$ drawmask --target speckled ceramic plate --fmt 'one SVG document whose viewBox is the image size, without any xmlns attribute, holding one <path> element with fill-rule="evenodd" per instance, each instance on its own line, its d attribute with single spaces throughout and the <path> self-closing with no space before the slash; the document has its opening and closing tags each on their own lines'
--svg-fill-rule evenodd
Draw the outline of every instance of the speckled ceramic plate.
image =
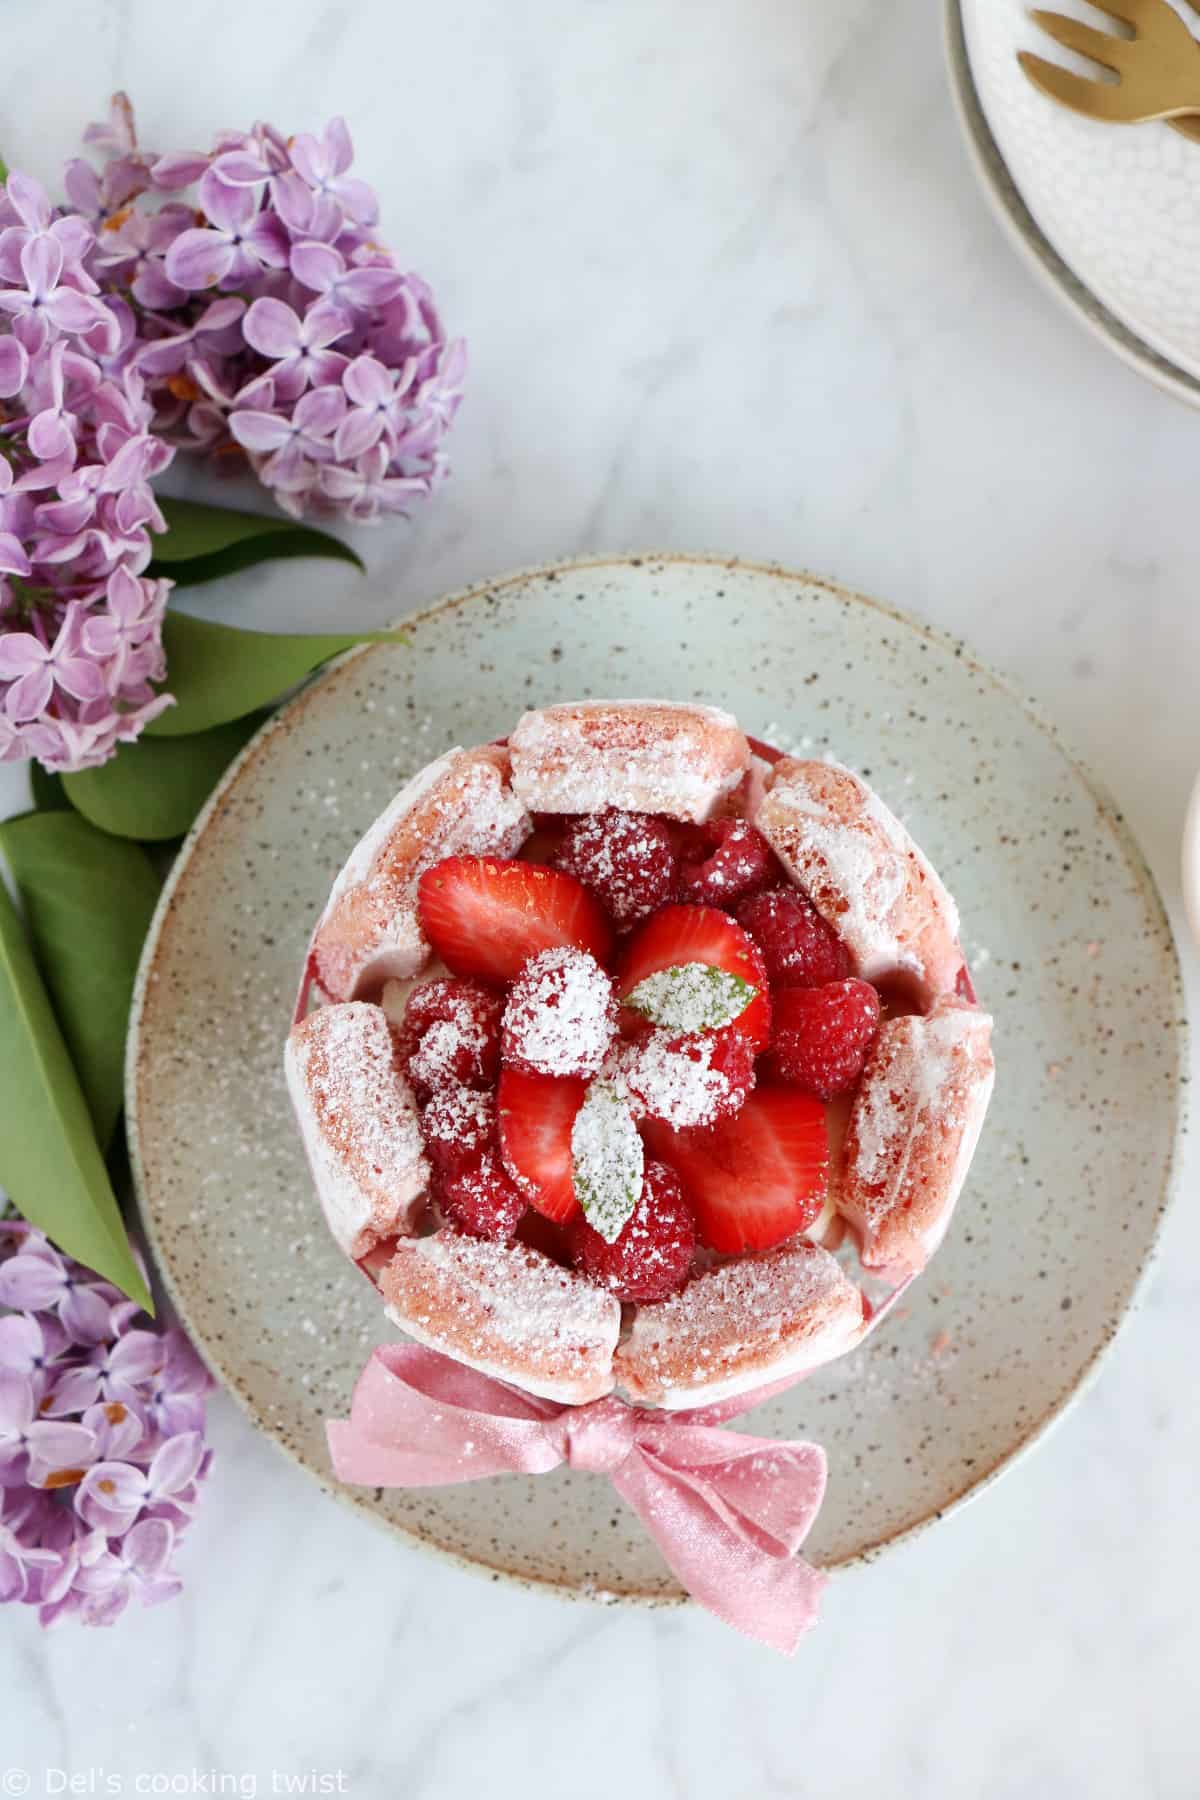
<svg viewBox="0 0 1200 1800">
<path fill-rule="evenodd" d="M 1131 368 L 1189 405 L 1200 406 L 1200 380 L 1154 348 L 1111 311 L 1055 249 L 1031 213 L 1014 180 L 983 109 L 967 53 L 961 0 L 945 0 L 944 21 L 951 86 L 971 159 L 984 192 L 1012 243 L 1045 286 L 1063 303 L 1079 323 Z M 1198 157 L 1200 150 L 1181 141 L 1179 147 Z M 1053 44 L 1042 45 L 1042 54 L 1059 55 Z"/>
<path fill-rule="evenodd" d="M 811 1550 L 824 1565 L 846 1564 L 929 1522 L 985 1483 L 1039 1435 L 1089 1376 L 1133 1300 L 1160 1224 L 1177 1136 L 1183 1035 L 1176 956 L 1157 893 L 1119 819 L 1043 723 L 960 646 L 883 607 L 799 575 L 716 560 L 603 559 L 515 576 L 452 599 L 411 621 L 411 642 L 354 652 L 301 694 L 249 747 L 207 809 L 179 861 L 146 946 L 130 1048 L 128 1101 L 135 1169 L 146 1224 L 172 1294 L 200 1348 L 255 1422 L 323 1483 L 331 1483 L 322 1421 L 344 1413 L 362 1360 L 389 1331 L 371 1290 L 340 1257 L 324 1229 L 285 1097 L 280 1058 L 310 927 L 350 846 L 410 773 L 449 746 L 497 738 L 527 705 L 583 695 L 653 695 L 721 701 L 757 736 L 853 763 L 904 816 L 960 900 L 978 987 L 997 1015 L 997 1096 L 947 1243 L 904 1307 L 863 1349 L 762 1408 L 755 1429 L 814 1436 L 828 1448 L 832 1480 Z M 568 1471 L 423 1492 L 347 1491 L 344 1498 L 407 1536 L 487 1569 L 576 1592 L 664 1601 L 680 1597 L 674 1580 L 604 1481 Z"/>
</svg>

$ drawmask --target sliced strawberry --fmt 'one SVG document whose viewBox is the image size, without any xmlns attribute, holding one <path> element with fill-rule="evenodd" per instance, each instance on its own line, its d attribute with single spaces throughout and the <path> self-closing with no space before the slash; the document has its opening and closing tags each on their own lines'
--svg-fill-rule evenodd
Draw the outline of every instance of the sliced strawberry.
<svg viewBox="0 0 1200 1800">
<path fill-rule="evenodd" d="M 521 1191 L 538 1211 L 555 1222 L 564 1223 L 580 1211 L 573 1185 L 572 1128 L 588 1084 L 581 1078 L 528 1074 L 506 1065 L 502 1070 L 498 1093 L 499 1136 L 503 1163 Z"/>
<path fill-rule="evenodd" d="M 813 1097 L 780 1087 L 759 1086 L 735 1116 L 713 1127 L 677 1131 L 650 1119 L 642 1129 L 652 1152 L 676 1170 L 695 1215 L 698 1237 L 708 1247 L 726 1254 L 766 1249 L 805 1229 L 821 1212 L 827 1191 L 828 1149 L 824 1107 Z"/>
<path fill-rule="evenodd" d="M 611 929 L 599 902 L 571 875 L 539 865 L 485 857 L 452 857 L 439 862 L 421 876 L 418 891 L 418 913 L 422 931 L 447 967 L 456 975 L 475 976 L 498 983 L 510 983 L 530 956 L 547 949 L 570 946 L 590 952 L 600 963 L 606 960 L 612 949 Z"/>
<path fill-rule="evenodd" d="M 757 1051 L 766 1047 L 770 1032 L 770 1003 L 766 970 L 761 954 L 748 934 L 726 913 L 713 907 L 672 904 L 659 911 L 635 932 L 622 957 L 615 982 L 618 998 L 625 999 L 644 978 L 676 965 L 699 963 L 717 967 L 752 984 L 759 992 L 733 1024 Z"/>
</svg>

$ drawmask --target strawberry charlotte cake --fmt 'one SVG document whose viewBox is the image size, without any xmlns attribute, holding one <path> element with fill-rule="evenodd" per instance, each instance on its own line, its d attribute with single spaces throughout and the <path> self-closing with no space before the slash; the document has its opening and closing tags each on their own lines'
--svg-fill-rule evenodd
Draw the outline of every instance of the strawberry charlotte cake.
<svg viewBox="0 0 1200 1800">
<path fill-rule="evenodd" d="M 318 1191 L 335 1239 L 377 1287 L 391 1319 L 413 1339 L 539 1396 L 578 1405 L 617 1390 L 640 1405 L 687 1409 L 799 1375 L 857 1345 L 874 1317 L 860 1274 L 898 1286 L 919 1273 L 942 1239 L 971 1160 L 992 1088 L 991 1020 L 975 1003 L 951 898 L 903 827 L 865 783 L 841 766 L 786 757 L 748 739 L 728 713 L 705 706 L 652 701 L 583 702 L 525 713 L 505 745 L 453 750 L 415 777 L 368 832 L 338 877 L 312 940 L 302 1001 L 285 1053 L 289 1085 Z"/>
</svg>

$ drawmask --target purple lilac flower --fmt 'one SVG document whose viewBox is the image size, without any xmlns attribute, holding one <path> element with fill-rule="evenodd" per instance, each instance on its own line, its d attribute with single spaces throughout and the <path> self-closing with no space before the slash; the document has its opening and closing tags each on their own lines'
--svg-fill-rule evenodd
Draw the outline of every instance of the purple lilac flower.
<svg viewBox="0 0 1200 1800">
<path fill-rule="evenodd" d="M 155 154 L 139 148 L 129 101 L 116 95 L 107 121 L 87 127 L 85 143 L 102 165 L 75 158 L 64 177 L 71 209 L 56 209 L 38 183 L 14 170 L 0 189 L 0 762 L 34 755 L 52 770 L 100 764 L 169 704 L 161 637 L 168 584 L 147 579 L 151 534 L 164 526 L 149 484 L 181 445 L 251 467 L 286 512 L 341 514 L 361 523 L 408 511 L 448 473 L 444 441 L 459 405 L 466 363 L 463 345 L 446 337 L 429 289 L 375 235 L 379 204 L 369 186 L 350 173 L 354 152 L 344 121 L 287 139 L 269 123 L 219 135 L 210 150 Z"/>
<path fill-rule="evenodd" d="M 89 127 L 85 141 L 105 159 L 92 181 L 73 163 L 72 192 L 81 213 L 101 222 L 95 268 L 109 295 L 127 295 L 137 310 L 138 341 L 121 359 L 144 375 L 156 431 L 174 444 L 246 461 L 287 512 L 341 513 L 362 523 L 409 510 L 448 473 L 443 443 L 461 399 L 466 356 L 461 342 L 447 339 L 427 284 L 403 269 L 376 235 L 379 203 L 369 185 L 350 174 L 354 151 L 344 120 L 334 119 L 322 133 L 285 137 L 268 123 L 219 135 L 210 151 L 152 155 L 138 149 L 128 100 L 118 95 L 108 124 Z M 176 198 L 197 182 L 194 207 Z"/>
<path fill-rule="evenodd" d="M 36 182 L 14 170 L 0 191 L 0 761 L 34 755 L 51 769 L 83 768 L 103 761 L 171 702 L 155 688 L 164 675 L 160 628 L 167 585 L 146 579 L 151 532 L 164 525 L 148 483 L 171 460 L 172 448 L 153 435 L 154 404 L 134 360 L 138 340 L 127 300 L 101 292 L 95 219 L 105 232 L 150 178 L 114 123 L 104 141 L 114 152 L 101 177 L 79 164 L 68 181 L 80 212 L 59 213 Z"/>
<path fill-rule="evenodd" d="M 181 1585 L 171 1561 L 192 1520 L 212 1458 L 204 1444 L 205 1396 L 212 1382 L 179 1328 L 148 1329 L 138 1308 L 109 1283 L 62 1255 L 38 1232 L 20 1220 L 0 1218 L 0 1600 L 35 1606 L 44 1625 L 68 1614 L 89 1625 L 110 1625 L 134 1599 L 151 1606 L 174 1596 Z"/>
</svg>

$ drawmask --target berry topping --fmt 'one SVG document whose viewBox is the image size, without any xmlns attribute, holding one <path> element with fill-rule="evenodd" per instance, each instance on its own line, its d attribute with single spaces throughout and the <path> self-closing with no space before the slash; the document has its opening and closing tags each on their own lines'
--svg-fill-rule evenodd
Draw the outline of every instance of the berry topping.
<svg viewBox="0 0 1200 1800">
<path fill-rule="evenodd" d="M 652 1118 L 677 1128 L 711 1125 L 739 1110 L 755 1083 L 753 1051 L 745 1038 L 735 1029 L 694 1034 L 674 1034 L 659 1029 L 640 1042 L 625 1046 L 620 1076 L 639 1116 Z"/>
<path fill-rule="evenodd" d="M 684 850 L 676 896 L 682 901 L 731 909 L 740 900 L 767 885 L 777 874 L 777 864 L 768 842 L 752 825 L 740 818 L 720 818 L 695 827 L 691 842 Z"/>
<path fill-rule="evenodd" d="M 577 878 L 599 898 L 618 925 L 626 928 L 669 900 L 676 881 L 677 861 L 669 830 L 663 820 L 651 815 L 611 810 L 571 818 L 554 859 L 556 866 Z"/>
<path fill-rule="evenodd" d="M 529 959 L 511 987 L 503 1016 L 503 1061 L 531 1074 L 590 1076 L 598 1070 L 616 1030 L 617 1009 L 609 976 L 586 951 L 567 948 L 542 951 Z"/>
<path fill-rule="evenodd" d="M 489 1087 L 495 1082 L 499 1068 L 501 998 L 478 982 L 438 978 L 411 989 L 394 1033 L 401 1069 L 421 1102 L 427 1101 L 433 1093 L 444 1086 Z M 391 1017 L 388 989 L 384 991 L 384 1007 Z"/>
<path fill-rule="evenodd" d="M 622 1089 L 599 1080 L 591 1083 L 572 1125 L 571 1144 L 575 1195 L 587 1219 L 606 1241 L 613 1242 L 635 1209 L 643 1184 L 644 1150 L 629 1100 Z"/>
<path fill-rule="evenodd" d="M 686 964 L 704 963 L 739 978 L 757 990 L 755 997 L 736 1018 L 735 1026 L 756 1050 L 765 1048 L 769 1037 L 770 1007 L 765 964 L 754 942 L 727 913 L 711 907 L 667 905 L 636 931 L 624 951 L 616 980 L 617 996 L 624 1001 L 651 975 Z"/>
<path fill-rule="evenodd" d="M 643 1187 L 636 1208 L 611 1244 L 582 1217 L 570 1227 L 570 1248 L 573 1262 L 590 1279 L 623 1301 L 638 1302 L 662 1300 L 682 1287 L 689 1273 L 695 1244 L 695 1225 L 677 1176 L 661 1162 L 650 1161 L 645 1164 Z"/>
<path fill-rule="evenodd" d="M 422 931 L 451 972 L 503 984 L 513 981 L 528 958 L 543 950 L 567 946 L 585 950 L 604 962 L 611 949 L 611 929 L 598 901 L 573 877 L 560 871 L 520 861 L 480 857 L 452 857 L 439 862 L 421 876 L 418 889 L 418 912 Z"/>
<path fill-rule="evenodd" d="M 870 983 L 850 978 L 817 988 L 785 988 L 776 996 L 771 1045 L 764 1067 L 774 1077 L 827 1101 L 846 1091 L 858 1081 L 879 1028 L 880 998 Z"/>
<path fill-rule="evenodd" d="M 456 1086 L 447 1086 L 436 1091 L 422 1113 L 421 1124 L 428 1154 L 438 1172 L 445 1177 L 456 1175 L 478 1162 L 494 1137 L 496 1118 L 496 1102 L 493 1094 Z"/>
<path fill-rule="evenodd" d="M 772 983 L 780 987 L 819 986 L 846 978 L 851 972 L 850 957 L 844 945 L 806 897 L 793 889 L 781 888 L 752 896 L 738 905 L 736 917 L 760 949 Z"/>
<path fill-rule="evenodd" d="M 709 1128 L 680 1131 L 648 1120 L 643 1128 L 652 1153 L 668 1163 L 680 1177 L 694 1212 L 700 1242 L 724 1254 L 769 1248 L 809 1226 L 820 1216 L 827 1190 L 828 1141 L 823 1105 L 813 1098 L 788 1087 L 758 1087 L 735 1116 Z"/>
<path fill-rule="evenodd" d="M 511 1240 L 526 1211 L 527 1201 L 493 1150 L 486 1150 L 478 1163 L 439 1182 L 437 1192 L 443 1211 L 451 1221 L 468 1234 L 484 1238 Z"/>
<path fill-rule="evenodd" d="M 505 1167 L 523 1194 L 541 1214 L 557 1222 L 565 1222 L 579 1211 L 573 1183 L 572 1128 L 587 1089 L 583 1079 L 529 1074 L 510 1067 L 502 1068 L 497 1099 L 500 1147 Z"/>
</svg>

